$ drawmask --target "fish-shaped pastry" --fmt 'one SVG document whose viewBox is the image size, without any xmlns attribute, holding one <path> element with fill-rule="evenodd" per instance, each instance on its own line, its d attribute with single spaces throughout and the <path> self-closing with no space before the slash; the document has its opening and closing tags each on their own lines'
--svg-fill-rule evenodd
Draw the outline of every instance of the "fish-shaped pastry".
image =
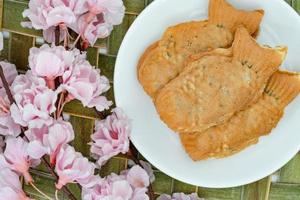
<svg viewBox="0 0 300 200">
<path fill-rule="evenodd" d="M 284 109 L 300 92 L 300 74 L 285 72 L 276 72 L 271 78 L 262 96 L 257 103 L 238 113 L 232 117 L 229 121 L 224 124 L 210 128 L 203 132 L 198 132 L 189 134 L 185 133 L 180 135 L 182 143 L 186 151 L 193 160 L 201 160 L 213 157 L 223 157 L 231 155 L 238 152 L 251 145 L 257 143 L 260 136 L 268 135 L 274 127 L 275 128 L 283 115 Z"/>
<path fill-rule="evenodd" d="M 165 32 L 161 40 L 148 47 L 140 59 L 138 66 L 138 78 L 145 91 L 153 98 L 158 90 L 175 77 L 183 70 L 185 59 L 191 55 L 202 52 L 218 48 L 226 48 L 231 46 L 232 44 L 234 33 L 239 24 L 246 27 L 249 32 L 253 35 L 257 34 L 261 20 L 264 14 L 263 10 L 247 11 L 238 10 L 233 7 L 224 0 L 210 0 L 209 11 L 209 19 L 205 21 L 195 21 L 184 23 L 168 28 Z"/>
<path fill-rule="evenodd" d="M 179 76 L 174 79 L 159 91 L 154 101 L 158 112 L 162 120 L 172 129 L 177 132 L 201 132 L 211 127 L 225 122 L 237 112 L 242 110 L 258 100 L 261 95 L 266 84 L 271 75 L 277 70 L 283 61 L 287 51 L 286 47 L 271 48 L 266 46 L 260 46 L 249 34 L 246 28 L 241 27 L 236 30 L 233 46 L 229 49 L 218 49 L 192 56 L 186 67 Z"/>
</svg>

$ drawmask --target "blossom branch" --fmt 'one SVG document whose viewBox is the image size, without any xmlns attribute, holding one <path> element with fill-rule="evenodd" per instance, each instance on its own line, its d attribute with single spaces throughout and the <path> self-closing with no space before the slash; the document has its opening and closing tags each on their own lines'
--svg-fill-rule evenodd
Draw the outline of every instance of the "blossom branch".
<svg viewBox="0 0 300 200">
<path fill-rule="evenodd" d="M 107 116 L 101 112 L 99 111 L 94 107 L 95 108 L 93 108 L 97 115 L 98 115 L 100 119 L 105 119 Z"/>
<path fill-rule="evenodd" d="M 60 28 L 61 27 L 57 26 L 55 28 L 55 46 L 59 46 L 60 34 Z"/>
<path fill-rule="evenodd" d="M 0 77 L 2 81 L 3 85 L 4 88 L 10 102 L 10 104 L 11 104 L 15 103 L 14 99 L 10 90 L 9 85 L 6 79 L 4 73 L 3 68 L 0 64 Z"/>
<path fill-rule="evenodd" d="M 63 92 L 65 91 L 61 92 L 58 102 L 57 110 L 56 115 L 56 119 L 58 119 L 62 114 L 63 108 L 65 104 L 64 105 L 65 97 L 65 92 Z"/>
<path fill-rule="evenodd" d="M 0 77 L 3 84 L 3 86 L 11 104 L 15 103 L 15 101 L 9 87 L 9 85 L 6 79 L 4 73 L 3 68 L 0 64 Z M 43 155 L 42 160 L 44 164 L 47 168 L 50 173 L 55 177 L 56 181 L 57 181 L 59 177 L 58 176 L 55 172 L 53 168 L 52 168 L 50 164 L 47 160 L 46 156 L 44 156 Z M 69 189 L 65 186 L 61 189 L 65 192 L 69 199 L 73 200 L 77 200 L 77 199 Z M 24 134 L 25 130 L 25 128 L 23 127 L 21 127 L 22 133 Z M 29 140 L 29 139 L 24 135 L 24 137 L 28 142 Z"/>
</svg>

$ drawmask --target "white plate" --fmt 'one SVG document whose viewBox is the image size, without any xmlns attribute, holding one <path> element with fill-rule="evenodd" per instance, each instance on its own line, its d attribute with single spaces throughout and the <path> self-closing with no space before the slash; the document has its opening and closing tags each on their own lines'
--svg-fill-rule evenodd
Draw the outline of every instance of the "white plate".
<svg viewBox="0 0 300 200">
<path fill-rule="evenodd" d="M 284 117 L 278 126 L 269 136 L 261 138 L 258 144 L 250 147 L 236 155 L 222 159 L 215 159 L 197 162 L 193 162 L 186 154 L 181 146 L 178 136 L 161 121 L 150 98 L 146 95 L 137 79 L 136 67 L 139 58 L 147 46 L 159 39 L 164 31 L 168 26 L 194 19 L 207 19 L 208 0 L 156 0 L 141 13 L 130 28 L 124 39 L 119 52 L 116 63 L 114 81 L 115 97 L 118 106 L 122 107 L 133 121 L 132 141 L 142 155 L 160 170 L 174 178 L 187 183 L 200 186 L 214 188 L 220 188 L 237 186 L 256 181 L 274 172 L 288 162 L 300 150 L 300 97 L 288 106 Z M 262 25 L 259 42 L 273 46 L 283 44 L 289 46 L 289 52 L 283 68 L 293 70 L 300 71 L 300 17 L 291 7 L 282 0 L 227 0 L 237 8 L 250 9 L 263 8 L 266 13 Z"/>
</svg>

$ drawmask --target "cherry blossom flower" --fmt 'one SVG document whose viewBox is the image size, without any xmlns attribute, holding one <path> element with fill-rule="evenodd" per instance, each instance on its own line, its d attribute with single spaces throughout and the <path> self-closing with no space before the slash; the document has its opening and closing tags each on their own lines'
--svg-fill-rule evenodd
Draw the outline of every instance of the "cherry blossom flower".
<svg viewBox="0 0 300 200">
<path fill-rule="evenodd" d="M 95 167 L 93 163 L 89 162 L 87 158 L 83 157 L 81 153 L 76 152 L 74 148 L 68 145 L 64 146 L 66 147 L 60 149 L 60 151 L 57 156 L 56 164 L 55 169 L 59 177 L 58 183 L 57 183 L 55 188 L 60 189 L 65 185 L 68 183 L 72 183 L 76 182 L 82 185 L 82 186 L 86 186 L 88 187 L 95 184 L 92 182 L 96 181 L 96 179 L 94 175 L 94 171 Z"/>
<path fill-rule="evenodd" d="M 77 16 L 82 14 L 86 12 L 87 8 L 85 0 L 29 0 L 29 8 L 23 12 L 23 17 L 29 18 L 30 22 L 22 22 L 21 24 L 23 27 L 34 28 L 38 30 L 43 30 L 45 35 L 49 34 L 49 29 L 53 30 L 53 27 L 59 25 L 69 26 L 76 22 Z M 53 42 L 53 40 L 46 40 L 49 42 Z M 50 39 L 47 36 L 46 39 Z"/>
<path fill-rule="evenodd" d="M 73 65 L 81 60 L 85 60 L 85 54 L 81 55 L 79 49 L 74 49 L 70 51 L 65 50 L 64 46 L 54 46 L 50 47 L 49 45 L 45 44 L 39 48 L 34 47 L 30 49 L 29 62 L 29 66 L 31 69 L 34 76 L 44 77 L 46 81 L 53 81 L 57 77 L 62 76 L 66 70 L 72 69 Z"/>
<path fill-rule="evenodd" d="M 121 23 L 123 19 L 125 12 L 125 8 L 122 0 L 87 0 L 87 4 L 88 6 L 89 12 L 79 17 L 78 21 L 74 29 L 78 34 L 82 35 L 83 39 L 86 40 L 93 46 L 98 38 L 104 38 L 108 36 L 111 32 L 113 30 L 113 26 Z"/>
<path fill-rule="evenodd" d="M 93 157 L 98 160 L 97 163 L 100 167 L 109 159 L 114 156 L 120 153 L 124 154 L 128 151 L 129 147 L 129 136 L 131 129 L 130 121 L 120 108 L 114 108 L 112 115 L 108 116 L 105 120 L 97 121 L 95 127 L 95 133 L 91 136 L 92 140 L 91 147 L 91 152 Z"/>
<path fill-rule="evenodd" d="M 10 110 L 12 117 L 16 123 L 22 126 L 32 128 L 39 128 L 45 125 L 51 125 L 53 120 L 50 115 L 56 110 L 55 103 L 57 99 L 57 93 L 48 88 L 44 79 L 34 76 L 30 70 L 24 75 L 19 75 L 14 81 L 12 85 L 12 90 L 16 104 L 13 104 L 10 108 Z"/>
<path fill-rule="evenodd" d="M 109 182 L 105 180 L 98 183 L 92 188 L 83 188 L 82 193 L 82 200 L 131 200 L 132 195 L 133 191 L 129 183 L 125 180 L 118 180 L 113 182 Z"/>
<path fill-rule="evenodd" d="M 69 24 L 73 23 L 76 19 L 75 15 L 70 8 L 65 5 L 59 3 L 63 3 L 61 1 L 45 0 L 30 0 L 29 3 L 29 8 L 23 11 L 23 18 L 28 17 L 30 21 L 31 22 L 24 22 L 22 23 L 23 25 L 28 27 L 32 27 L 38 30 L 45 30 L 53 26 L 57 25 L 61 23 Z"/>
<path fill-rule="evenodd" d="M 140 166 L 135 166 L 130 169 L 122 172 L 121 171 L 121 175 L 117 175 L 113 173 L 104 179 L 99 178 L 97 182 L 94 186 L 89 188 L 83 187 L 82 196 L 82 200 L 98 200 L 102 199 L 113 200 L 147 200 L 150 198 L 146 194 L 149 183 L 149 178 L 146 173 Z"/>
<path fill-rule="evenodd" d="M 47 42 L 54 42 L 54 27 L 58 25 L 63 28 L 60 35 L 60 39 L 61 41 L 66 33 L 67 27 L 71 28 L 86 40 L 93 46 L 97 39 L 98 38 L 103 38 L 108 36 L 113 28 L 113 26 L 121 23 L 125 13 L 125 8 L 122 0 L 30 0 L 28 9 L 23 12 L 23 18 L 27 17 L 30 21 L 21 23 L 22 27 L 34 28 L 38 30 L 43 30 L 44 36 Z"/>
<path fill-rule="evenodd" d="M 47 152 L 45 148 L 36 141 L 29 143 L 25 142 L 22 138 L 18 137 L 19 138 L 8 138 L 6 141 L 6 147 L 3 155 L 0 155 L 0 158 L 1 162 L 0 166 L 5 166 L 23 175 L 25 179 L 28 183 L 33 181 L 31 176 L 28 171 L 30 167 L 35 167 L 39 165 L 40 161 L 39 159 Z"/>
<path fill-rule="evenodd" d="M 110 105 L 112 105 L 112 102 L 107 100 L 105 96 L 100 96 L 110 88 L 108 79 L 104 76 L 100 76 L 100 70 L 93 68 L 88 61 L 82 61 L 84 62 L 79 62 L 74 66 L 73 70 L 66 71 L 63 76 L 63 83 L 61 86 L 62 89 L 68 91 L 69 93 L 68 99 L 71 100 L 76 99 L 80 100 L 83 105 L 90 108 L 95 107 L 98 111 L 102 111 L 109 108 Z"/>
<path fill-rule="evenodd" d="M 54 166 L 56 162 L 56 158 L 61 148 L 62 148 L 74 139 L 74 131 L 72 125 L 68 122 L 61 120 L 63 119 L 57 119 L 59 120 L 54 120 L 52 124 L 48 126 L 44 126 L 40 128 L 34 128 L 26 130 L 25 134 L 30 141 L 39 141 L 46 149 L 47 147 L 47 152 L 50 156 L 50 164 Z"/>
<path fill-rule="evenodd" d="M 13 172 L 9 169 L 8 168 L 0 170 L 0 200 L 31 200 L 25 194 L 22 189 L 22 186 L 20 182 L 19 177 L 16 173 Z"/>
<path fill-rule="evenodd" d="M 158 196 L 157 200 L 204 200 L 204 199 L 197 197 L 199 196 L 195 193 L 188 195 L 187 195 L 183 193 L 174 193 L 172 196 L 172 198 L 170 195 L 162 194 L 159 198 Z"/>
</svg>

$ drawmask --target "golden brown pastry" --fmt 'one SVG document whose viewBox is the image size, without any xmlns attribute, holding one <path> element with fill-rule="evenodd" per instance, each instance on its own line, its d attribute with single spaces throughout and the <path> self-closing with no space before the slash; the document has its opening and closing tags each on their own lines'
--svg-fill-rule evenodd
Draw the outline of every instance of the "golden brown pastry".
<svg viewBox="0 0 300 200">
<path fill-rule="evenodd" d="M 180 135 L 182 143 L 190 157 L 194 160 L 199 160 L 206 159 L 210 157 L 225 157 L 240 151 L 250 145 L 258 142 L 259 137 L 270 133 L 273 128 L 277 125 L 283 114 L 285 107 L 297 96 L 300 91 L 300 74 L 297 74 L 285 72 L 276 72 L 271 78 L 265 90 L 263 95 L 256 104 L 254 104 L 247 109 L 238 113 L 227 122 L 221 125 L 213 127 L 203 132 L 198 132 L 191 134 L 187 134 L 185 133 Z"/>
<path fill-rule="evenodd" d="M 253 103 L 257 101 L 262 94 L 265 85 L 272 74 L 278 69 L 285 57 L 287 48 L 283 47 L 274 48 L 264 47 L 260 46 L 249 34 L 246 28 L 241 27 L 236 30 L 235 40 L 231 49 L 219 49 L 209 52 L 203 53 L 193 56 L 185 68 L 179 76 L 174 79 L 158 92 L 155 102 L 156 108 L 162 120 L 172 129 L 177 132 L 201 132 L 211 127 L 225 122 L 237 112 L 242 110 Z"/>
<path fill-rule="evenodd" d="M 252 11 L 243 11 L 235 9 L 224 0 L 210 0 L 209 11 L 209 19 L 206 21 L 197 21 L 184 23 L 168 28 L 164 34 L 161 40 L 148 47 L 144 54 L 140 59 L 138 66 L 138 78 L 147 93 L 152 97 L 154 97 L 157 91 L 181 72 L 184 66 L 184 62 L 187 57 L 193 54 L 202 52 L 217 48 L 223 47 L 223 48 L 231 46 L 233 39 L 233 35 L 238 25 L 244 25 L 250 33 L 255 35 L 257 32 L 264 12 L 262 10 Z"/>
</svg>

